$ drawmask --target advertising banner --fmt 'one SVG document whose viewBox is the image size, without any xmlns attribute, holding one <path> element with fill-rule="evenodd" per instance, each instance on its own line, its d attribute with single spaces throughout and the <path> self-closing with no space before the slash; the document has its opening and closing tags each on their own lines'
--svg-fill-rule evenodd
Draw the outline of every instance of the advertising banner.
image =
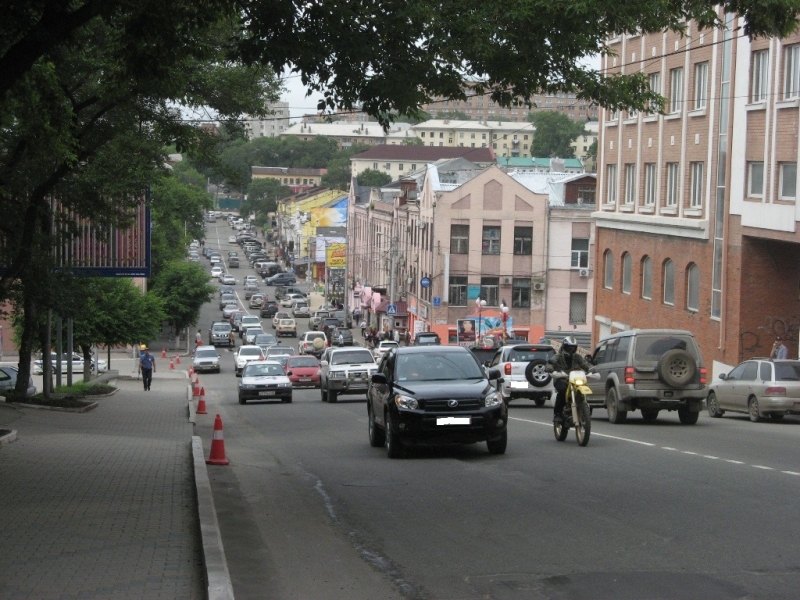
<svg viewBox="0 0 800 600">
<path fill-rule="evenodd" d="M 460 345 L 471 345 L 475 343 L 476 339 L 476 321 L 473 319 L 462 319 L 457 321 L 457 343 Z"/>
<path fill-rule="evenodd" d="M 346 244 L 342 243 L 337 244 L 328 244 L 326 248 L 326 266 L 329 268 L 346 268 Z"/>
</svg>

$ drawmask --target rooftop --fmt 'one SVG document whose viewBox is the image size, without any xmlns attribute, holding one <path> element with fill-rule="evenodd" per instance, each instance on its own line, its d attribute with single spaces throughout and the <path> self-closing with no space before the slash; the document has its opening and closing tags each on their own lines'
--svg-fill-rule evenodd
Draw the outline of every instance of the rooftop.
<svg viewBox="0 0 800 600">
<path fill-rule="evenodd" d="M 433 162 L 442 159 L 464 158 L 475 163 L 491 164 L 495 162 L 494 152 L 489 148 L 474 148 L 413 145 L 382 145 L 372 147 L 364 152 L 354 155 L 350 160 L 403 160 L 423 162 Z"/>
</svg>

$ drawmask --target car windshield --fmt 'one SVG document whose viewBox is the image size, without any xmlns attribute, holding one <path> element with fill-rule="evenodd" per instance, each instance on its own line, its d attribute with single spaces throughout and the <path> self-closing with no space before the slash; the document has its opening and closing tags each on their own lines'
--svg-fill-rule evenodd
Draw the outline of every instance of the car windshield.
<svg viewBox="0 0 800 600">
<path fill-rule="evenodd" d="M 636 337 L 634 361 L 637 363 L 655 363 L 660 359 L 662 355 L 671 350 L 679 349 L 688 351 L 696 361 L 699 360 L 695 345 L 691 337 L 683 335 L 641 335 Z"/>
<path fill-rule="evenodd" d="M 535 360 L 547 360 L 555 354 L 555 350 L 552 349 L 548 350 L 529 348 L 523 347 L 514 347 L 508 354 L 508 362 L 529 362 Z"/>
<path fill-rule="evenodd" d="M 262 352 L 260 348 L 256 347 L 255 348 L 247 347 L 242 347 L 239 351 L 240 356 L 259 356 Z"/>
<path fill-rule="evenodd" d="M 439 339 L 435 336 L 420 336 L 417 340 L 417 345 L 437 345 Z"/>
<path fill-rule="evenodd" d="M 246 316 L 242 318 L 242 325 L 255 324 L 259 324 L 260 322 L 258 317 L 254 316 Z"/>
<path fill-rule="evenodd" d="M 473 379 L 484 379 L 483 371 L 474 357 L 468 352 L 449 352 L 440 354 L 424 353 L 414 353 L 397 356 L 395 371 L 397 381 L 439 381 Z"/>
<path fill-rule="evenodd" d="M 382 349 L 387 349 L 391 347 L 396 347 L 400 346 L 395 342 L 385 341 L 381 342 L 380 341 L 379 348 Z"/>
<path fill-rule="evenodd" d="M 285 375 L 284 369 L 278 364 L 266 364 L 252 365 L 246 365 L 243 377 L 262 377 L 269 376 L 276 377 Z"/>
<path fill-rule="evenodd" d="M 283 326 L 289 326 L 293 325 L 294 322 L 290 319 L 281 319 L 280 321 L 280 325 Z"/>
<path fill-rule="evenodd" d="M 331 359 L 331 364 L 334 365 L 350 364 L 369 363 L 374 363 L 374 359 L 368 350 L 353 350 L 351 351 L 338 351 L 334 353 Z"/>
<path fill-rule="evenodd" d="M 293 348 L 289 347 L 274 347 L 269 350 L 269 357 L 272 358 L 276 356 L 285 355 L 290 356 L 295 353 Z"/>
<path fill-rule="evenodd" d="M 318 362 L 315 358 L 311 357 L 299 357 L 297 358 L 292 358 L 288 361 L 288 365 L 293 368 L 298 367 L 315 367 L 319 366 Z"/>
<path fill-rule="evenodd" d="M 217 323 L 212 326 L 212 331 L 229 331 L 231 328 L 230 324 L 224 323 Z"/>
<path fill-rule="evenodd" d="M 776 381 L 796 381 L 800 380 L 800 362 L 774 362 L 775 370 L 775 377 Z"/>
<path fill-rule="evenodd" d="M 316 339 L 325 339 L 325 334 L 321 332 L 315 332 L 313 333 L 307 332 L 305 340 L 310 341 Z"/>
<path fill-rule="evenodd" d="M 218 356 L 217 352 L 214 350 L 198 350 L 196 353 L 196 357 L 199 358 L 213 358 Z"/>
<path fill-rule="evenodd" d="M 275 337 L 270 334 L 258 334 L 255 339 L 255 343 L 258 345 L 264 345 L 271 344 L 275 343 Z"/>
</svg>

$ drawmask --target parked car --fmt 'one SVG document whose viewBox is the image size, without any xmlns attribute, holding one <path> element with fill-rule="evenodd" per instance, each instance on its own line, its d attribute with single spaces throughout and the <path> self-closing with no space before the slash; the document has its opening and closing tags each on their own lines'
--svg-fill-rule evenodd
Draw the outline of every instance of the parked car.
<svg viewBox="0 0 800 600">
<path fill-rule="evenodd" d="M 345 315 L 345 311 L 338 310 L 333 312 L 333 317 L 338 319 L 340 328 L 341 327 L 349 328 L 352 327 L 352 315 L 350 314 Z"/>
<path fill-rule="evenodd" d="M 336 402 L 339 395 L 359 395 L 367 392 L 371 375 L 376 372 L 377 367 L 370 351 L 364 348 L 354 347 L 346 347 L 342 348 L 330 347 L 324 351 L 321 362 L 321 378 L 320 385 L 322 402 Z"/>
<path fill-rule="evenodd" d="M 606 406 L 610 423 L 621 423 L 626 420 L 628 412 L 639 409 L 645 422 L 655 420 L 661 410 L 677 411 L 681 423 L 689 425 L 696 423 L 704 400 L 708 396 L 707 373 L 699 348 L 692 333 L 684 330 L 658 329 L 638 329 L 619 332 L 600 341 L 592 357 L 594 369 L 602 377 L 587 381 L 593 393 L 588 399 L 590 406 Z"/>
<path fill-rule="evenodd" d="M 0 366 L 0 393 L 11 391 L 15 389 L 18 378 L 18 368 L 14 366 Z M 27 396 L 32 396 L 37 393 L 37 389 L 33 382 L 32 378 L 29 377 L 29 379 L 25 394 Z"/>
<path fill-rule="evenodd" d="M 547 371 L 547 361 L 556 354 L 556 350 L 550 345 L 517 344 L 508 346 L 503 346 L 495 351 L 494 355 L 487 363 L 488 367 L 497 369 L 501 372 L 503 379 L 500 389 L 506 404 L 517 398 L 524 398 L 533 400 L 537 406 L 541 407 L 551 397 L 554 390 L 552 378 Z M 531 377 L 536 385 L 530 383 L 526 376 L 526 370 L 532 362 Z"/>
<path fill-rule="evenodd" d="M 234 366 L 236 376 L 241 376 L 243 369 L 248 362 L 264 360 L 264 356 L 262 350 L 258 346 L 252 345 L 242 345 L 234 354 Z"/>
<path fill-rule="evenodd" d="M 389 458 L 402 457 L 406 445 L 422 443 L 470 443 L 486 441 L 489 453 L 504 454 L 507 446 L 507 407 L 493 382 L 501 378 L 501 372 L 492 368 L 488 374 L 469 350 L 459 346 L 441 346 L 434 349 L 429 347 L 407 347 L 392 349 L 385 354 L 379 366 L 379 371 L 371 376 L 367 404 L 368 432 L 370 444 L 374 447 L 385 446 Z"/>
<path fill-rule="evenodd" d="M 800 361 L 760 358 L 746 361 L 738 365 L 726 374 L 722 374 L 711 384 L 707 400 L 707 408 L 709 415 L 716 418 L 728 411 L 748 414 L 751 421 L 758 422 L 767 417 L 773 420 L 781 420 L 786 414 L 800 414 Z"/>
<path fill-rule="evenodd" d="M 308 303 L 306 300 L 300 300 L 295 302 L 292 306 L 292 312 L 294 317 L 310 317 L 310 311 Z"/>
<path fill-rule="evenodd" d="M 220 322 L 213 322 L 209 330 L 209 340 L 208 338 L 209 345 L 216 346 L 222 345 L 227 346 L 233 345 L 233 344 L 230 338 L 230 334 L 232 330 L 230 323 L 222 321 Z"/>
<path fill-rule="evenodd" d="M 280 285 L 291 285 L 296 283 L 296 278 L 294 274 L 290 273 L 278 273 L 265 280 L 266 284 L 271 286 Z"/>
<path fill-rule="evenodd" d="M 294 387 L 319 387 L 320 379 L 320 364 L 318 359 L 313 356 L 300 356 L 296 355 L 287 357 L 286 366 L 287 374 Z"/>
<path fill-rule="evenodd" d="M 282 299 L 285 295 L 295 294 L 301 296 L 305 299 L 307 299 L 307 293 L 298 287 L 280 285 L 276 287 L 275 292 L 275 296 L 278 300 Z"/>
<path fill-rule="evenodd" d="M 333 330 L 339 327 L 339 320 L 334 317 L 326 317 L 322 319 L 320 325 L 319 330 L 325 333 L 330 343 L 331 339 L 331 334 Z"/>
<path fill-rule="evenodd" d="M 238 400 L 240 404 L 246 404 L 248 400 L 266 400 L 279 399 L 285 403 L 290 403 L 292 399 L 292 384 L 281 365 L 273 361 L 252 361 L 244 366 L 239 384 Z"/>
<path fill-rule="evenodd" d="M 68 368 L 68 363 L 71 362 L 73 373 L 82 373 L 84 369 L 84 358 L 82 354 L 77 353 L 73 353 L 70 361 L 67 354 L 63 354 L 60 363 L 62 373 L 66 373 Z M 103 372 L 107 371 L 108 366 L 106 360 L 102 359 L 96 360 L 93 356 L 90 360 L 90 367 L 92 371 Z M 41 357 L 34 361 L 32 370 L 35 375 L 43 374 L 43 361 Z M 57 353 L 51 353 L 51 364 L 54 370 L 59 361 Z"/>
<path fill-rule="evenodd" d="M 374 348 L 373 353 L 376 363 L 381 361 L 380 360 L 389 349 L 399 347 L 399 343 L 392 341 L 380 341 L 377 347 Z"/>
<path fill-rule="evenodd" d="M 219 373 L 221 369 L 220 366 L 220 356 L 214 345 L 204 345 L 196 348 L 192 360 L 192 366 L 195 372 L 201 372 L 206 371 Z"/>
<path fill-rule="evenodd" d="M 296 324 L 295 320 L 291 318 L 283 318 L 278 321 L 276 336 L 280 336 L 284 335 L 288 336 L 297 337 L 297 333 Z"/>
<path fill-rule="evenodd" d="M 310 354 L 319 357 L 328 346 L 327 340 L 324 333 L 316 331 L 306 331 L 301 337 L 298 343 L 300 355 Z"/>
</svg>

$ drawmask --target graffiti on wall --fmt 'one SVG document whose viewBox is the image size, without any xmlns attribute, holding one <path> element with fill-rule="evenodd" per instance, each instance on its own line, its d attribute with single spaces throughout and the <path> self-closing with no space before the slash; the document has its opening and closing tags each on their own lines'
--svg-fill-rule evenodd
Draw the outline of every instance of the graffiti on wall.
<svg viewBox="0 0 800 600">
<path fill-rule="evenodd" d="M 742 331 L 740 335 L 740 362 L 754 356 L 769 356 L 776 337 L 780 336 L 789 350 L 790 356 L 798 354 L 798 339 L 800 339 L 800 316 L 793 317 L 766 317 L 764 325 L 758 326 L 755 331 Z"/>
</svg>

